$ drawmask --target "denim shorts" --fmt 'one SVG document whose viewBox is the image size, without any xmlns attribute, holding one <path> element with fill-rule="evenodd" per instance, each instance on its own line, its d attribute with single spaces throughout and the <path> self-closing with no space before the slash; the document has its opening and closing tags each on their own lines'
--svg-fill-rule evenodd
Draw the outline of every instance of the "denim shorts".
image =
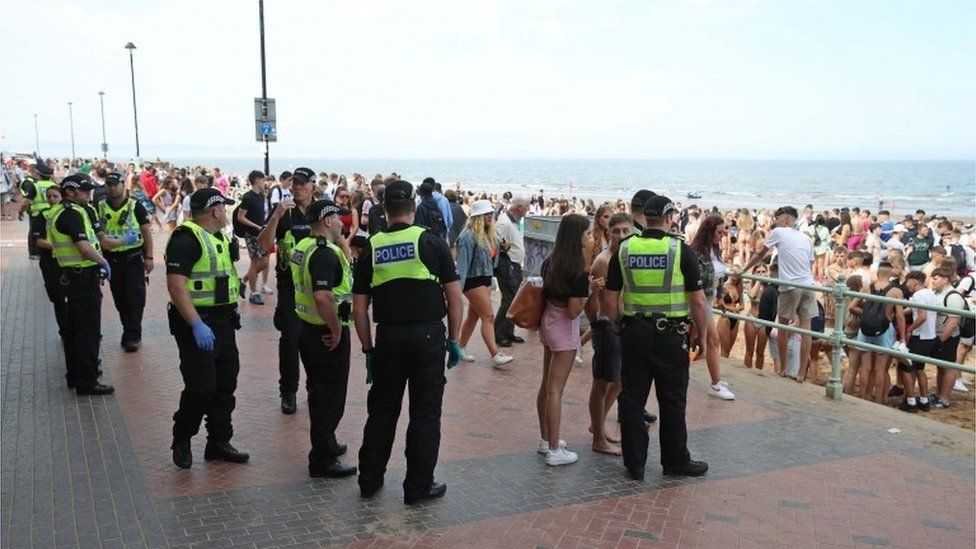
<svg viewBox="0 0 976 549">
<path fill-rule="evenodd" d="M 860 342 L 871 344 L 887 348 L 890 348 L 893 344 L 895 340 L 895 329 L 893 324 L 889 324 L 888 329 L 880 335 L 876 336 L 867 336 L 863 334 L 864 333 L 859 330 L 857 340 Z"/>
</svg>

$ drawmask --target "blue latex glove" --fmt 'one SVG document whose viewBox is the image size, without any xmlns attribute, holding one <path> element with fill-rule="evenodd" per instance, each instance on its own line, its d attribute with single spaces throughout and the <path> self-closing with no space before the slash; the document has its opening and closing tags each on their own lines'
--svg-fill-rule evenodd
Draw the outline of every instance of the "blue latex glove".
<svg viewBox="0 0 976 549">
<path fill-rule="evenodd" d="M 371 351 L 365 353 L 366 365 L 366 384 L 372 384 L 372 374 L 373 352 Z"/>
<path fill-rule="evenodd" d="M 203 320 L 198 318 L 191 325 L 193 336 L 197 345 L 201 350 L 210 351 L 214 349 L 215 338 L 212 330 L 209 326 L 205 324 Z"/>
<path fill-rule="evenodd" d="M 129 231 L 124 234 L 123 241 L 123 246 L 128 246 L 133 244 L 139 239 L 139 234 L 133 231 Z"/>
<path fill-rule="evenodd" d="M 447 343 L 448 359 L 447 364 L 447 368 L 450 369 L 456 366 L 460 362 L 462 355 L 462 349 L 458 341 L 451 339 L 449 339 Z"/>
<path fill-rule="evenodd" d="M 111 280 L 112 271 L 109 263 L 106 261 L 100 265 L 101 273 L 103 279 L 107 280 Z"/>
</svg>

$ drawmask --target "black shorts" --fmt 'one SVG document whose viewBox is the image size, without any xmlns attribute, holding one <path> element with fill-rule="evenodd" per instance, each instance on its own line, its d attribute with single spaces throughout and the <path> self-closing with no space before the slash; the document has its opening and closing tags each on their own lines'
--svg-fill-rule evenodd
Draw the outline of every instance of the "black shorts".
<svg viewBox="0 0 976 549">
<path fill-rule="evenodd" d="M 912 336 L 908 343 L 908 348 L 911 353 L 928 357 L 932 357 L 936 339 L 921 340 L 918 336 Z M 926 363 L 922 361 L 912 361 L 911 364 L 907 364 L 899 362 L 897 370 L 908 373 L 924 370 Z"/>
<path fill-rule="evenodd" d="M 609 320 L 600 319 L 591 325 L 592 333 L 592 342 L 594 353 L 592 360 L 592 371 L 594 379 L 610 382 L 621 382 L 621 348 L 619 336 L 615 333 Z"/>
<path fill-rule="evenodd" d="M 950 338 L 943 342 L 936 338 L 932 354 L 933 358 L 944 360 L 950 362 L 956 362 L 957 354 L 957 348 L 961 337 L 957 335 Z"/>
<path fill-rule="evenodd" d="M 470 277 L 466 278 L 463 289 L 463 293 L 479 287 L 491 287 L 491 276 L 482 276 L 478 277 Z"/>
</svg>

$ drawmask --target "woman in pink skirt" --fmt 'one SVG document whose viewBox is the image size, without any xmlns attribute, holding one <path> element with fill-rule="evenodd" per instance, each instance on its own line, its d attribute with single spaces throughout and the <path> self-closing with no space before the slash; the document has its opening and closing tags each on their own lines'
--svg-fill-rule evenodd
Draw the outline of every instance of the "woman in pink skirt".
<svg viewBox="0 0 976 549">
<path fill-rule="evenodd" d="M 540 327 L 540 338 L 544 348 L 544 365 L 542 382 L 537 397 L 537 403 L 541 437 L 537 451 L 546 455 L 546 463 L 553 466 L 575 463 L 579 456 L 565 448 L 565 442 L 559 439 L 562 394 L 577 350 L 580 346 L 579 317 L 589 299 L 594 299 L 604 279 L 590 280 L 585 259 L 593 246 L 593 238 L 589 220 L 582 215 L 570 214 L 561 220 L 552 252 L 542 265 L 543 288 L 546 304 Z"/>
</svg>

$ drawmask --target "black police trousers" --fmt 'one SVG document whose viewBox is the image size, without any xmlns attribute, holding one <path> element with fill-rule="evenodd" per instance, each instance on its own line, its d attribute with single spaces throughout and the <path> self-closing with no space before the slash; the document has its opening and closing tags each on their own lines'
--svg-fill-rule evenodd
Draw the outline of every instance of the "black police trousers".
<svg viewBox="0 0 976 549">
<path fill-rule="evenodd" d="M 127 256 L 117 257 L 106 254 L 112 270 L 110 286 L 115 307 L 118 312 L 123 329 L 121 344 L 141 342 L 142 336 L 142 322 L 146 301 L 147 292 L 143 258 L 142 253 L 135 253 Z"/>
<path fill-rule="evenodd" d="M 171 305 L 168 311 L 170 330 L 175 339 L 179 350 L 180 368 L 184 384 L 178 409 L 174 415 L 173 439 L 186 440 L 198 433 L 202 419 L 206 416 L 207 441 L 215 443 L 228 442 L 233 434 L 231 416 L 236 404 L 235 394 L 239 369 L 239 358 L 235 332 L 239 326 L 239 315 L 233 310 L 216 313 L 198 309 L 202 319 L 213 331 L 215 338 L 214 350 L 208 352 L 197 346 L 190 327 L 175 308 Z"/>
<path fill-rule="evenodd" d="M 657 331 L 649 320 L 626 320 L 621 334 L 622 376 L 622 389 L 618 399 L 624 465 L 630 470 L 643 470 L 646 464 L 649 437 L 644 418 L 644 410 L 652 384 L 656 383 L 656 392 L 660 413 L 659 425 L 662 467 L 683 466 L 691 460 L 687 446 L 686 407 L 689 378 L 689 359 L 685 335 L 672 330 L 664 332 Z"/>
<path fill-rule="evenodd" d="M 316 469 L 324 469 L 338 460 L 339 446 L 335 436 L 335 431 L 343 415 L 346 401 L 350 362 L 350 332 L 347 327 L 343 327 L 340 343 L 334 350 L 328 350 L 321 339 L 328 331 L 326 327 L 301 322 L 300 351 L 306 374 L 306 383 L 310 421 L 311 450 L 309 454 L 309 466 L 311 473 Z"/>
<path fill-rule="evenodd" d="M 68 324 L 67 315 L 67 306 L 65 297 L 64 288 L 61 283 L 61 270 L 56 261 L 49 252 L 42 250 L 39 263 L 46 293 L 53 306 L 59 335 L 63 339 L 66 337 Z"/>
<path fill-rule="evenodd" d="M 507 313 L 522 280 L 522 271 L 519 265 L 511 261 L 507 253 L 501 253 L 499 257 L 499 264 L 495 271 L 495 275 L 498 281 L 498 286 L 501 293 L 501 300 L 494 319 L 495 339 L 499 341 L 511 340 L 514 336 L 514 324 L 507 317 Z"/>
<path fill-rule="evenodd" d="M 277 287 L 278 297 L 273 319 L 274 327 L 280 332 L 278 344 L 279 370 L 279 390 L 281 394 L 296 393 L 298 389 L 300 376 L 299 360 L 300 336 L 302 332 L 302 322 L 295 312 L 295 304 L 294 285 L 278 283 Z M 291 277 L 290 273 L 283 273 L 279 271 L 276 275 L 280 278 L 286 276 Z"/>
<path fill-rule="evenodd" d="M 68 385 L 77 389 L 87 389 L 97 384 L 98 372 L 98 362 L 101 336 L 100 329 L 102 298 L 100 268 L 96 266 L 84 268 L 65 268 L 61 270 L 60 280 L 65 301 L 66 336 L 63 340 L 67 374 Z"/>
<path fill-rule="evenodd" d="M 434 479 L 434 473 L 439 451 L 441 409 L 445 382 L 446 337 L 444 324 L 440 321 L 404 324 L 378 324 L 372 369 L 373 382 L 369 390 L 367 404 L 368 416 L 364 431 L 363 443 L 359 453 L 359 486 L 366 490 L 378 487 L 382 482 L 393 444 L 405 388 L 409 382 L 409 422 L 407 430 L 405 452 L 407 468 L 403 485 L 405 497 L 418 497 L 427 491 Z"/>
</svg>

